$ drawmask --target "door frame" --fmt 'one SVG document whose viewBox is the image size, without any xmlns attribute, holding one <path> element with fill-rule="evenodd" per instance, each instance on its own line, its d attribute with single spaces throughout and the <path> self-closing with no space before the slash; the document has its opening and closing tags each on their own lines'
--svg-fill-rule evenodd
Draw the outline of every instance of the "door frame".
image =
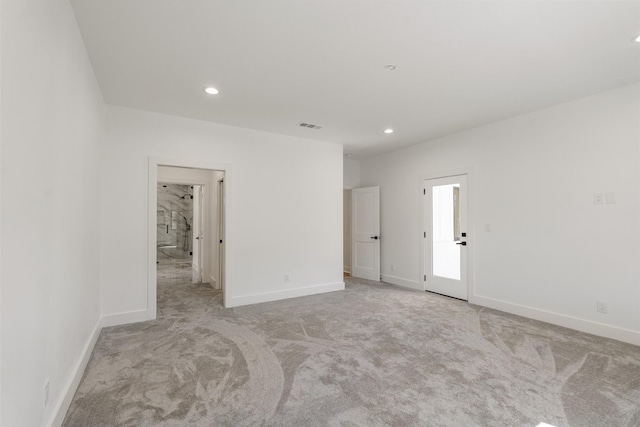
<svg viewBox="0 0 640 427">
<path fill-rule="evenodd" d="M 473 192 L 474 175 L 473 168 L 463 168 L 451 170 L 439 171 L 419 175 L 418 193 L 420 226 L 419 252 L 420 256 L 420 269 L 419 282 L 423 291 L 426 291 L 424 277 L 426 273 L 425 256 L 426 258 L 426 239 L 423 234 L 431 224 L 425 224 L 425 216 L 424 183 L 425 180 L 443 178 L 461 175 L 467 176 L 467 237 L 466 241 L 468 242 L 467 251 L 467 301 L 473 304 L 475 300 L 474 271 L 474 253 L 477 240 L 473 227 L 474 213 Z"/>
<path fill-rule="evenodd" d="M 147 238 L 147 315 L 150 320 L 157 318 L 157 250 L 156 246 L 157 236 L 157 192 L 158 166 L 165 166 L 207 170 L 224 172 L 225 179 L 226 201 L 224 208 L 226 221 L 225 226 L 225 234 L 226 238 L 224 259 L 225 265 L 223 287 L 223 306 L 228 307 L 231 301 L 233 289 L 233 279 L 230 267 L 232 259 L 233 234 L 232 230 L 232 218 L 229 214 L 233 199 L 232 194 L 232 171 L 231 165 L 223 163 L 215 163 L 196 160 L 156 157 L 149 157 L 148 164 L 148 180 L 147 197 L 148 201 Z M 208 188 L 213 184 L 208 181 Z"/>
</svg>

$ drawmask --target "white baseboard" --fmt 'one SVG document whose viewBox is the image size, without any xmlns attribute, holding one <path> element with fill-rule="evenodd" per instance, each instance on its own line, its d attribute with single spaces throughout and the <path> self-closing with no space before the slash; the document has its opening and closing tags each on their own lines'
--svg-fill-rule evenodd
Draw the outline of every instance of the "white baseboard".
<svg viewBox="0 0 640 427">
<path fill-rule="evenodd" d="M 608 325 L 593 321 L 574 317 L 527 306 L 517 304 L 481 296 L 475 295 L 469 299 L 470 303 L 537 320 L 600 336 L 617 340 L 640 346 L 640 332 Z"/>
<path fill-rule="evenodd" d="M 99 319 L 96 325 L 91 333 L 79 358 L 74 366 L 70 377 L 62 390 L 61 395 L 53 411 L 50 419 L 46 424 L 47 427 L 57 427 L 62 425 L 68 409 L 71 403 L 89 360 L 102 328 L 101 325 L 101 319 Z"/>
<path fill-rule="evenodd" d="M 350 274 L 351 272 L 351 268 L 348 266 L 343 266 L 343 272 L 346 273 Z"/>
<path fill-rule="evenodd" d="M 396 285 L 413 289 L 421 291 L 424 291 L 424 285 L 418 282 L 398 277 L 390 275 L 382 274 L 382 281 L 385 282 Z"/>
<path fill-rule="evenodd" d="M 137 310 L 139 311 L 134 311 L 119 313 L 112 314 L 103 316 L 101 320 L 101 327 L 106 327 L 151 320 L 155 320 L 155 316 L 152 316 L 148 310 Z"/>
<path fill-rule="evenodd" d="M 251 295 L 232 297 L 228 308 L 273 301 L 324 293 L 344 290 L 345 285 L 344 282 L 337 282 L 335 283 L 331 283 L 283 290 Z"/>
</svg>

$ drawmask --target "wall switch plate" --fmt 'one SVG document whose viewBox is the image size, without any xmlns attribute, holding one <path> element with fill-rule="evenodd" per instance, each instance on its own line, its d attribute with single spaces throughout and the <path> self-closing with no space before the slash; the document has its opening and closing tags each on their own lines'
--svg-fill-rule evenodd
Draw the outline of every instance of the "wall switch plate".
<svg viewBox="0 0 640 427">
<path fill-rule="evenodd" d="M 603 204 L 604 202 L 604 194 L 602 193 L 594 193 L 594 204 Z"/>
<path fill-rule="evenodd" d="M 485 232 L 491 232 L 492 230 L 491 224 L 489 223 L 485 223 L 484 228 Z"/>
<path fill-rule="evenodd" d="M 608 306 L 607 302 L 603 301 L 597 301 L 597 312 L 605 314 L 609 313 L 608 312 Z"/>
</svg>

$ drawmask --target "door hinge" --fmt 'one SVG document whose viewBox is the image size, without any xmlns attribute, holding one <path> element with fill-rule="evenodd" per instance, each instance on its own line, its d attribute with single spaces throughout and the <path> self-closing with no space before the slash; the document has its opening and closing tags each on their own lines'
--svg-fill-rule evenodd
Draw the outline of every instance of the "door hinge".
<svg viewBox="0 0 640 427">
<path fill-rule="evenodd" d="M 424 275 L 424 281 L 426 281 L 426 275 Z"/>
<path fill-rule="evenodd" d="M 426 230 L 424 233 L 424 238 L 426 238 Z"/>
<path fill-rule="evenodd" d="M 423 189 L 423 195 L 426 195 L 426 189 Z"/>
</svg>

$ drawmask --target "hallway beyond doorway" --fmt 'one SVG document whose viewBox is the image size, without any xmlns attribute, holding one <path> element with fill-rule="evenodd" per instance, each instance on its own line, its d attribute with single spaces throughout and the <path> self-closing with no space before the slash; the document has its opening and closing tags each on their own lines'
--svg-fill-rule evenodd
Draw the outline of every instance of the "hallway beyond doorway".
<svg viewBox="0 0 640 427">
<path fill-rule="evenodd" d="M 187 259 L 188 260 L 176 260 L 168 262 L 162 262 L 157 264 L 157 283 L 170 285 L 177 284 L 199 283 L 199 274 L 193 269 L 191 260 Z"/>
</svg>

